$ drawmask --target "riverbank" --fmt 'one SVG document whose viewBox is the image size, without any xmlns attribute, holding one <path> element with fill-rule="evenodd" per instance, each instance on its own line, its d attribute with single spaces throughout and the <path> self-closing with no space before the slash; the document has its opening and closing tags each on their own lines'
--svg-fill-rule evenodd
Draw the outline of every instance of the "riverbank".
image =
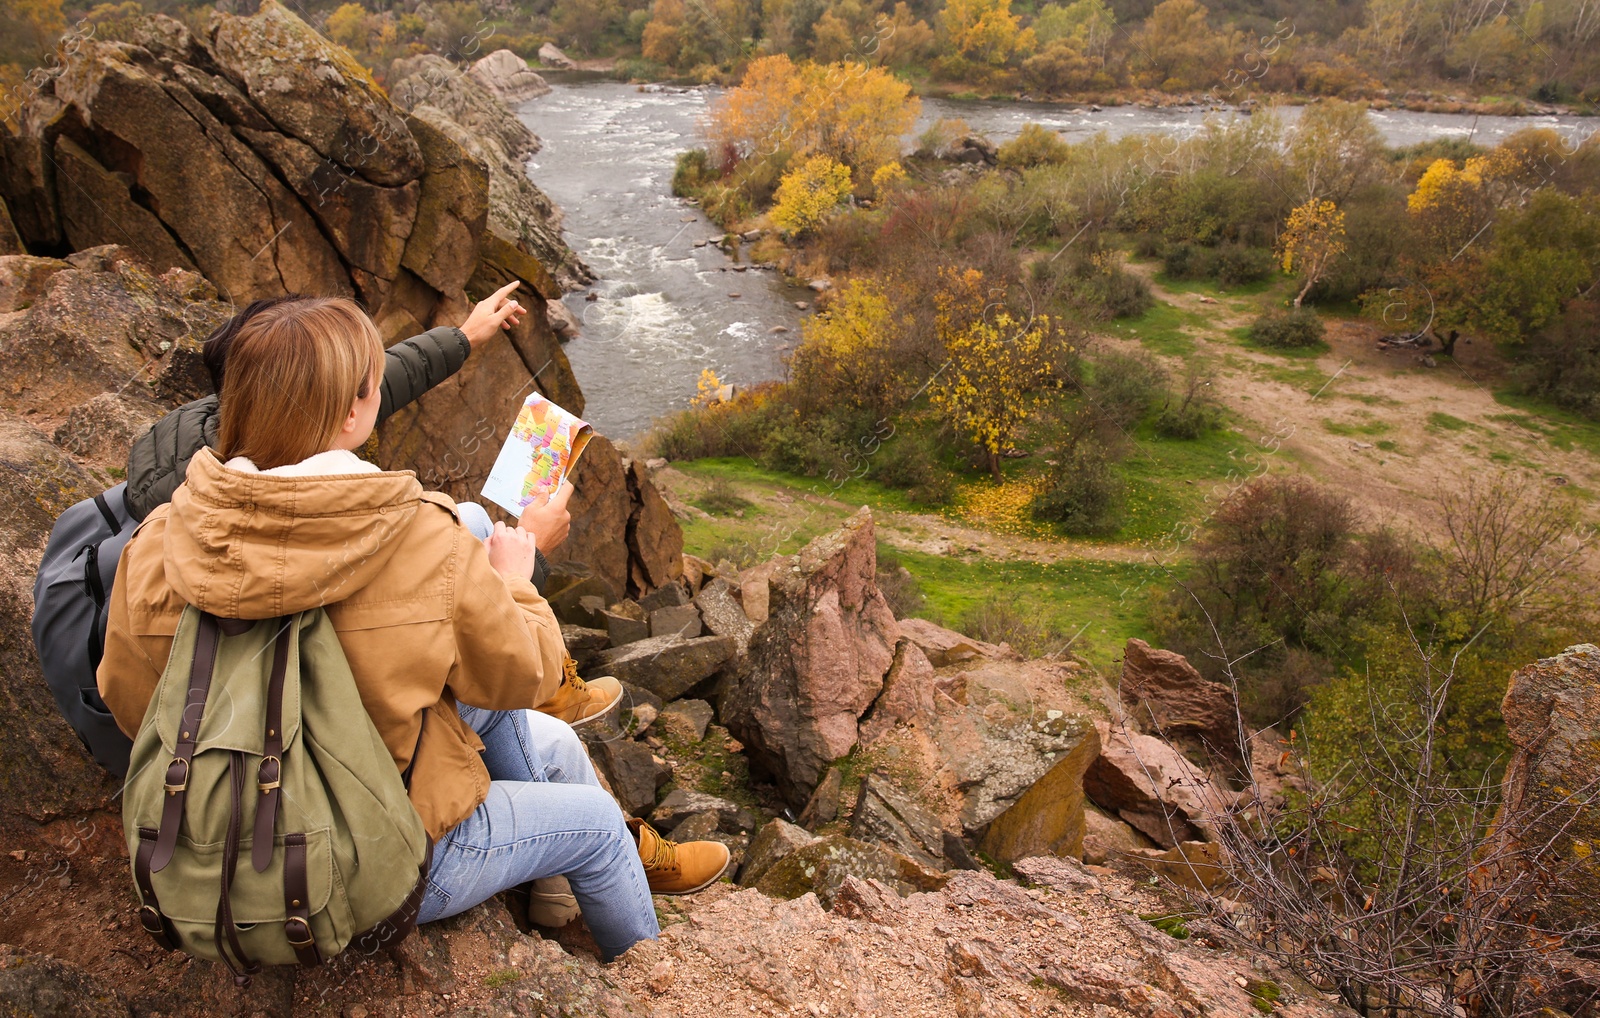
<svg viewBox="0 0 1600 1018">
<path fill-rule="evenodd" d="M 1236 110 L 1241 112 L 1268 107 L 1301 107 L 1329 97 L 1307 94 L 1250 91 L 1235 99 L 1225 89 L 1172 93 L 1149 89 L 1120 89 L 1108 92 L 1089 92 L 1058 96 L 1016 92 L 984 92 L 964 82 L 946 82 L 924 79 L 912 82 L 914 94 L 923 99 L 1047 105 L 1069 110 L 1093 110 L 1122 108 Z M 1415 113 L 1472 116 L 1519 117 L 1592 117 L 1600 114 L 1594 106 L 1548 103 L 1524 97 L 1502 96 L 1469 99 L 1450 93 L 1410 89 L 1391 89 L 1339 97 L 1351 101 L 1365 102 L 1375 111 L 1400 110 Z M 702 82 L 689 77 L 646 79 L 628 76 L 615 58 L 579 62 L 575 69 L 538 68 L 549 82 L 573 85 L 607 82 L 659 89 L 719 89 L 737 82 Z"/>
</svg>

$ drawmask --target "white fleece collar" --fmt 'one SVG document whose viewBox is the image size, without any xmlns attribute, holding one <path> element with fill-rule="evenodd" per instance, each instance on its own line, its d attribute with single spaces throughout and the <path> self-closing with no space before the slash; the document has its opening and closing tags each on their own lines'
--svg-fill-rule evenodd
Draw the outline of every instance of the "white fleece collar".
<svg viewBox="0 0 1600 1018">
<path fill-rule="evenodd" d="M 225 468 L 247 473 L 260 473 L 272 476 L 333 476 L 381 472 L 379 467 L 361 459 L 354 452 L 347 450 L 327 450 L 294 464 L 289 464 L 262 471 L 249 458 L 241 456 L 232 458 L 224 463 Z"/>
</svg>

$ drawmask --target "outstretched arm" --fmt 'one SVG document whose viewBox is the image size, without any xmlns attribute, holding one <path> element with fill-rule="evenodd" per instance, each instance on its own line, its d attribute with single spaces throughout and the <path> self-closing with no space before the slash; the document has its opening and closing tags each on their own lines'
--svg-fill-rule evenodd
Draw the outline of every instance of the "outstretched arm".
<svg viewBox="0 0 1600 1018">
<path fill-rule="evenodd" d="M 378 420 L 383 420 L 460 370 L 472 350 L 491 339 L 497 332 L 515 325 L 527 310 L 509 296 L 519 284 L 513 281 L 476 305 L 460 327 L 442 326 L 395 344 L 386 353 Z"/>
</svg>

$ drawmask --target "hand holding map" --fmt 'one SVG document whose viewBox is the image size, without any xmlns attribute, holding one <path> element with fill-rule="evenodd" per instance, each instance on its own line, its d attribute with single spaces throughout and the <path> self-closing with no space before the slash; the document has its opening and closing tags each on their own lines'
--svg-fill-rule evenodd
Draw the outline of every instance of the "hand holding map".
<svg viewBox="0 0 1600 1018">
<path fill-rule="evenodd" d="M 535 392 L 527 398 L 517 417 L 482 490 L 483 497 L 518 517 L 531 502 L 548 499 L 569 473 L 593 433 L 591 426 Z"/>
</svg>

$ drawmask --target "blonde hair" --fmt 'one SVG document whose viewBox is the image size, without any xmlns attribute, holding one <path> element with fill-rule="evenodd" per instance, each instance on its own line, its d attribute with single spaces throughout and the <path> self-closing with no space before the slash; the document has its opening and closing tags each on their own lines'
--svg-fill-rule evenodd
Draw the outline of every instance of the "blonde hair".
<svg viewBox="0 0 1600 1018">
<path fill-rule="evenodd" d="M 377 382 L 384 355 L 383 342 L 369 316 L 349 298 L 295 297 L 258 312 L 242 325 L 229 346 L 220 398 L 219 451 L 223 459 L 246 456 L 263 470 L 299 462 L 329 448 L 358 398 L 365 398 Z"/>
</svg>

